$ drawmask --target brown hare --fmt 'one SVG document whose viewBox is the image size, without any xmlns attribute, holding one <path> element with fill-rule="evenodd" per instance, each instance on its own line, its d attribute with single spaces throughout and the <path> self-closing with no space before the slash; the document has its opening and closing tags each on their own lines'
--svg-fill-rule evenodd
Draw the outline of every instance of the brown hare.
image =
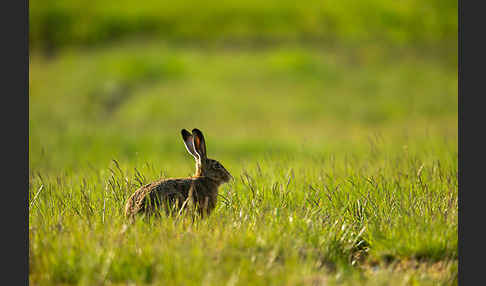
<svg viewBox="0 0 486 286">
<path fill-rule="evenodd" d="M 202 217 L 210 214 L 217 202 L 218 187 L 222 184 L 228 182 L 232 177 L 230 173 L 217 161 L 206 157 L 206 147 L 204 137 L 201 131 L 197 129 L 192 129 L 192 134 L 186 130 L 182 128 L 181 133 L 186 149 L 196 159 L 196 172 L 192 177 L 182 178 L 174 178 L 164 179 L 142 186 L 131 195 L 128 200 L 125 207 L 125 217 L 133 218 L 137 213 L 154 214 L 158 214 L 158 210 L 164 210 L 166 214 L 170 214 L 174 211 L 179 211 L 190 204 Z"/>
</svg>

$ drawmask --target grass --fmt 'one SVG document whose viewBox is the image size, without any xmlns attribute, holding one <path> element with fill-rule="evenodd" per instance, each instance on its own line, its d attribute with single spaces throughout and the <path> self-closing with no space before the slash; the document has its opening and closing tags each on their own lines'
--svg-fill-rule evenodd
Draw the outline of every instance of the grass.
<svg viewBox="0 0 486 286">
<path fill-rule="evenodd" d="M 181 2 L 167 1 L 146 1 L 138 3 L 124 0 L 86 1 L 75 0 L 65 1 L 46 0 L 29 3 L 29 44 L 35 49 L 56 50 L 63 47 L 85 45 L 85 46 L 102 45 L 142 34 L 154 38 L 177 42 L 196 42 L 221 43 L 230 41 L 238 44 L 251 43 L 259 45 L 269 42 L 310 41 L 323 43 L 339 41 L 361 46 L 364 42 L 375 42 L 380 40 L 397 45 L 437 46 L 457 48 L 457 1 L 447 0 L 431 0 L 427 1 L 407 0 L 393 3 L 383 0 L 355 1 L 340 1 L 339 5 L 329 1 L 308 0 L 297 4 L 293 1 L 272 0 L 263 2 L 254 0 L 212 1 L 185 1 Z"/>
<path fill-rule="evenodd" d="M 371 44 L 353 48 L 348 46 L 272 45 L 264 48 L 198 47 L 140 40 L 119 42 L 114 47 L 76 48 L 65 49 L 52 59 L 46 59 L 36 52 L 31 54 L 30 70 L 29 147 L 29 281 L 34 285 L 68 284 L 139 285 L 320 285 L 457 285 L 457 69 L 447 57 L 406 48 L 401 50 Z M 180 128 L 199 128 L 205 133 L 209 157 L 220 160 L 237 179 L 221 187 L 217 207 L 208 219 L 192 222 L 186 217 L 141 221 L 126 228 L 123 213 L 124 201 L 139 186 L 159 178 L 190 175 L 195 167 L 179 136 Z"/>
</svg>

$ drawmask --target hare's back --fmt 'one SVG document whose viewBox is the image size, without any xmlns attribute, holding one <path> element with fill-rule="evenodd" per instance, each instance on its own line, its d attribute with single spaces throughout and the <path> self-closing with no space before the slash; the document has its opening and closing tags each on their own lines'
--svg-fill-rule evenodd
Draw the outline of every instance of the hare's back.
<svg viewBox="0 0 486 286">
<path fill-rule="evenodd" d="M 163 179 L 143 186 L 136 190 L 129 198 L 125 207 L 125 215 L 127 216 L 132 215 L 145 210 L 147 205 L 153 206 L 157 206 L 162 202 L 168 202 L 183 201 L 187 198 L 190 187 L 192 183 L 192 178 L 172 178 L 168 179 Z"/>
</svg>

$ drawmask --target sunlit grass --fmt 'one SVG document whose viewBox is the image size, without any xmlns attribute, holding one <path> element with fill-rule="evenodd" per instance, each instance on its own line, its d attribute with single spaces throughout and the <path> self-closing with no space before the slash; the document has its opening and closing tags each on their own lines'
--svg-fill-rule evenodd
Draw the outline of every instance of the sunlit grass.
<svg viewBox="0 0 486 286">
<path fill-rule="evenodd" d="M 345 51 L 295 46 L 272 47 L 259 50 L 249 49 L 205 50 L 187 47 L 177 47 L 158 42 L 122 43 L 112 49 L 66 50 L 50 61 L 33 53 L 30 66 L 29 146 L 30 164 L 29 197 L 29 277 L 32 284 L 66 284 L 275 285 L 308 285 L 314 283 L 354 285 L 457 284 L 457 70 L 439 59 L 431 58 L 409 51 L 396 58 L 384 49 L 369 47 Z M 141 185 L 163 177 L 178 177 L 192 175 L 195 163 L 182 144 L 179 129 L 201 128 L 207 140 L 208 156 L 220 160 L 236 180 L 221 187 L 217 207 L 208 219 L 193 222 L 187 217 L 139 220 L 127 228 L 123 213 L 126 198 Z"/>
<path fill-rule="evenodd" d="M 427 164 L 407 156 L 402 160 L 387 158 L 373 158 L 372 154 L 366 153 L 350 160 L 333 161 L 332 157 L 320 157 L 310 160 L 263 160 L 244 167 L 231 167 L 237 181 L 222 187 L 217 208 L 208 219 L 194 222 L 184 217 L 148 221 L 140 220 L 127 228 L 122 214 L 126 198 L 140 185 L 163 176 L 165 168 L 158 169 L 149 163 L 117 168 L 115 163 L 108 167 L 50 176 L 32 175 L 30 193 L 30 237 L 31 281 L 49 282 L 93 283 L 107 281 L 118 283 L 132 281 L 139 283 L 199 284 L 206 280 L 210 284 L 225 284 L 231 279 L 238 279 L 239 284 L 264 284 L 297 283 L 309 275 L 323 275 L 331 280 L 338 280 L 342 273 L 360 273 L 359 266 L 380 265 L 379 269 L 391 262 L 407 259 L 428 262 L 440 261 L 457 263 L 457 183 L 455 159 L 445 157 Z M 454 270 L 445 270 L 437 279 L 427 275 L 419 279 L 431 279 L 437 282 L 454 275 Z M 184 175 L 189 168 L 173 166 L 166 173 Z M 376 166 L 393 165 L 386 168 L 368 168 L 369 164 Z M 375 279 L 370 276 L 362 276 L 362 280 Z"/>
</svg>

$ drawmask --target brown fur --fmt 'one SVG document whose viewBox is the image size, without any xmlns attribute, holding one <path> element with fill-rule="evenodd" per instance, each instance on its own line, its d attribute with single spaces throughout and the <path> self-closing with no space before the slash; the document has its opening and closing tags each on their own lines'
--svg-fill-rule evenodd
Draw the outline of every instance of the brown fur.
<svg viewBox="0 0 486 286">
<path fill-rule="evenodd" d="M 125 216 L 133 218 L 137 214 L 141 213 L 150 214 L 157 214 L 162 210 L 168 215 L 177 212 L 186 206 L 191 205 L 202 217 L 209 215 L 216 205 L 217 200 L 218 188 L 221 184 L 228 182 L 232 176 L 217 160 L 206 158 L 206 149 L 203 135 L 199 130 L 194 129 L 192 134 L 182 129 L 182 135 L 188 152 L 194 156 L 196 160 L 196 171 L 194 176 L 186 178 L 176 178 L 164 179 L 142 186 L 131 195 L 127 201 L 125 208 Z"/>
</svg>

